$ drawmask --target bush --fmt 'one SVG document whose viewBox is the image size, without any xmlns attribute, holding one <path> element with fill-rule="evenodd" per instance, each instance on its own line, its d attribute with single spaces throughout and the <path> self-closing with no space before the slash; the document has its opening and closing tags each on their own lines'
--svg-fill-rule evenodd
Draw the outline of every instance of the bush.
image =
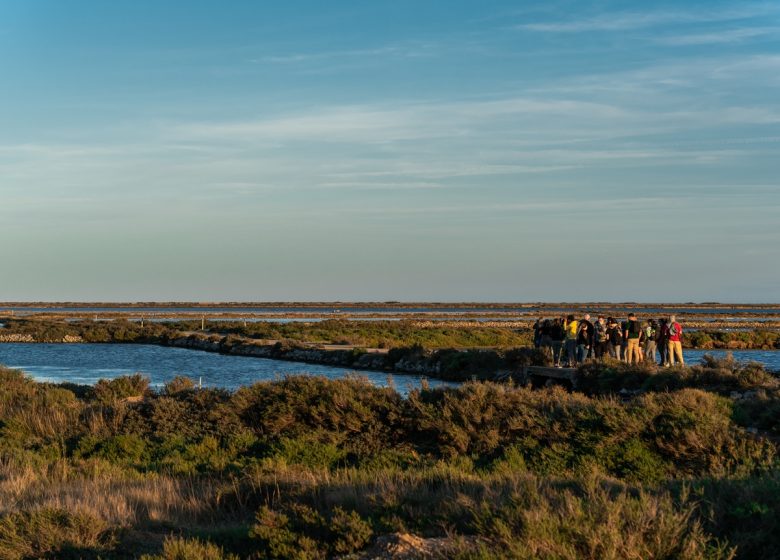
<svg viewBox="0 0 780 560">
<path fill-rule="evenodd" d="M 101 379 L 95 385 L 93 394 L 96 401 L 105 404 L 113 404 L 120 400 L 136 397 L 142 397 L 147 393 L 149 386 L 149 378 L 139 373 L 131 375 L 123 376 L 110 380 Z"/>
<path fill-rule="evenodd" d="M 504 360 L 496 350 L 467 350 L 463 351 L 453 350 L 438 350 L 432 359 L 440 364 L 439 371 L 440 376 L 446 379 L 467 379 L 473 375 L 481 377 L 487 375 L 492 378 L 496 371 L 504 367 Z"/>
<path fill-rule="evenodd" d="M 37 511 L 8 513 L 0 516 L 0 560 L 20 560 L 30 558 L 52 557 L 61 558 L 83 558 L 89 555 L 97 558 L 97 553 L 107 548 L 111 543 L 113 538 L 105 523 L 94 517 L 84 513 L 74 513 L 58 509 L 42 509 Z"/>
<path fill-rule="evenodd" d="M 724 358 L 716 358 L 705 354 L 702 363 L 684 368 L 662 369 L 651 363 L 630 364 L 616 361 L 589 361 L 578 368 L 578 388 L 592 395 L 619 392 L 624 390 L 633 391 L 667 391 L 688 388 L 696 388 L 724 394 L 752 389 L 778 387 L 778 380 L 766 370 L 762 364 L 754 362 L 743 363 L 735 360 L 730 354 Z"/>
<path fill-rule="evenodd" d="M 188 377 L 179 375 L 167 383 L 165 385 L 163 390 L 164 394 L 171 395 L 185 391 L 193 390 L 195 386 L 193 381 Z"/>
<path fill-rule="evenodd" d="M 196 539 L 187 539 L 180 537 L 170 537 L 165 540 L 162 553 L 158 555 L 146 555 L 140 556 L 141 560 L 238 560 L 238 556 L 231 554 L 226 554 L 222 548 L 210 543 L 205 543 Z"/>
<path fill-rule="evenodd" d="M 346 452 L 335 445 L 327 443 L 321 443 L 315 440 L 304 438 L 295 439 L 282 438 L 273 448 L 271 452 L 273 456 L 283 459 L 289 465 L 300 465 L 312 469 L 332 469 L 344 464 L 346 457 Z"/>
<path fill-rule="evenodd" d="M 680 506 L 667 494 L 653 495 L 593 480 L 570 488 L 558 488 L 547 483 L 513 490 L 510 495 L 496 502 L 484 500 L 472 506 L 470 526 L 487 543 L 455 556 L 463 559 L 491 558 L 502 559 L 529 558 L 556 559 L 605 558 L 677 558 L 691 560 L 733 559 L 734 550 L 718 541 L 704 530 L 695 516 L 696 505 L 685 500 Z"/>
<path fill-rule="evenodd" d="M 347 511 L 338 506 L 324 515 L 309 506 L 301 504 L 290 504 L 283 513 L 264 506 L 257 512 L 255 525 L 250 529 L 250 536 L 260 542 L 260 557 L 272 559 L 282 558 L 309 559 L 323 559 L 335 554 L 349 554 L 364 548 L 368 543 L 372 535 L 372 528 L 354 511 Z"/>
<path fill-rule="evenodd" d="M 319 377 L 293 376 L 278 382 L 257 384 L 237 390 L 231 403 L 244 425 L 251 428 L 259 438 L 275 442 L 285 438 L 295 439 L 303 437 L 334 445 L 362 457 L 395 445 L 403 435 L 401 423 L 403 400 L 399 394 L 391 389 L 376 388 L 367 381 L 357 378 L 330 380 Z"/>
<path fill-rule="evenodd" d="M 87 458 L 94 457 L 104 459 L 112 463 L 141 466 L 148 460 L 149 455 L 146 441 L 136 434 L 121 434 L 102 439 L 95 437 L 85 437 L 80 440 L 74 452 L 74 457 Z"/>
<path fill-rule="evenodd" d="M 733 419 L 739 425 L 768 432 L 774 436 L 780 436 L 780 389 L 769 391 L 756 391 L 755 395 L 750 398 L 740 399 L 735 402 Z"/>
</svg>

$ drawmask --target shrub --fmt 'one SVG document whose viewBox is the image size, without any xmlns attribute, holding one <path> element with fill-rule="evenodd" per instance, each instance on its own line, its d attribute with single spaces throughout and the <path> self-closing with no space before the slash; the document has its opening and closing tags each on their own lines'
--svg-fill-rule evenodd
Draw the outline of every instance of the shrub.
<svg viewBox="0 0 780 560">
<path fill-rule="evenodd" d="M 273 448 L 271 452 L 274 456 L 281 458 L 288 464 L 295 465 L 301 465 L 311 469 L 332 469 L 345 462 L 346 452 L 333 444 L 323 443 L 307 438 L 283 438 Z"/>
<path fill-rule="evenodd" d="M 338 506 L 324 515 L 309 506 L 301 504 L 291 504 L 286 507 L 284 512 L 275 511 L 265 506 L 258 511 L 255 524 L 250 531 L 250 536 L 261 543 L 261 554 L 268 558 L 323 559 L 335 553 L 341 555 L 356 552 L 367 545 L 372 535 L 372 528 L 354 511 L 347 511 Z"/>
<path fill-rule="evenodd" d="M 78 558 L 104 550 L 111 544 L 113 538 L 105 523 L 90 515 L 83 513 L 74 513 L 58 509 L 42 509 L 37 511 L 8 513 L 0 516 L 0 560 L 20 560 L 30 558 L 41 558 L 47 556 L 61 558 Z"/>
<path fill-rule="evenodd" d="M 238 560 L 238 556 L 231 554 L 226 554 L 222 548 L 210 543 L 205 543 L 196 539 L 187 539 L 180 537 L 170 537 L 165 540 L 162 553 L 158 555 L 146 555 L 140 556 L 141 560 Z"/>
<path fill-rule="evenodd" d="M 509 496 L 496 502 L 484 500 L 472 506 L 470 526 L 488 543 L 456 555 L 462 559 L 492 558 L 501 559 L 528 558 L 576 560 L 582 558 L 677 558 L 691 560 L 730 560 L 735 553 L 733 549 L 719 542 L 702 528 L 695 516 L 696 504 L 685 501 L 679 507 L 668 494 L 650 495 L 644 492 L 598 482 L 594 480 L 573 488 L 558 487 L 545 483 L 513 490 Z"/>
<path fill-rule="evenodd" d="M 426 352 L 422 345 L 418 344 L 411 345 L 413 346 L 397 347 L 391 348 L 386 355 L 386 365 L 389 367 L 393 367 L 401 361 L 419 361 L 425 359 L 426 355 Z"/>
<path fill-rule="evenodd" d="M 483 376 L 487 374 L 491 377 L 504 366 L 504 361 L 496 350 L 469 350 L 461 351 L 448 349 L 436 351 L 432 359 L 440 364 L 439 371 L 440 376 L 446 379 L 467 379 L 472 375 Z"/>
<path fill-rule="evenodd" d="M 736 546 L 738 558 L 780 558 L 780 470 L 766 476 L 741 480 L 705 480 L 682 488 L 680 492 L 687 492 L 701 502 L 702 520 L 706 529 L 719 538 Z"/>
<path fill-rule="evenodd" d="M 590 394 L 615 393 L 623 390 L 636 391 L 661 391 L 678 390 L 684 388 L 697 388 L 724 394 L 742 390 L 777 387 L 777 379 L 767 372 L 762 364 L 754 362 L 743 363 L 737 361 L 730 355 L 719 359 L 705 354 L 702 363 L 684 368 L 660 369 L 654 363 L 628 364 L 623 362 L 611 361 L 602 362 L 590 361 L 579 367 L 578 372 L 579 383 L 578 388 Z"/>
<path fill-rule="evenodd" d="M 737 400 L 734 405 L 734 413 L 733 417 L 734 421 L 740 425 L 765 431 L 775 436 L 780 436 L 780 389 L 770 391 L 757 391 L 754 397 Z"/>
<path fill-rule="evenodd" d="M 132 397 L 141 397 L 147 393 L 149 386 L 149 378 L 139 373 L 131 375 L 118 377 L 111 380 L 106 380 L 102 379 L 97 382 L 94 388 L 94 399 L 99 402 L 105 404 L 112 404 L 120 400 Z"/>
<path fill-rule="evenodd" d="M 173 395 L 180 392 L 192 390 L 195 386 L 193 381 L 189 378 L 185 376 L 178 375 L 172 379 L 172 380 L 165 384 L 163 392 L 168 395 Z"/>
<path fill-rule="evenodd" d="M 401 423 L 403 400 L 399 394 L 391 389 L 376 388 L 364 379 L 352 378 L 329 380 L 319 377 L 292 376 L 281 381 L 260 383 L 238 390 L 232 400 L 232 406 L 244 424 L 252 429 L 258 437 L 274 442 L 286 438 L 312 437 L 314 433 L 318 442 L 332 444 L 362 457 L 396 444 L 403 435 Z"/>
<path fill-rule="evenodd" d="M 551 354 L 540 349 L 536 348 L 531 348 L 523 347 L 510 349 L 505 352 L 505 359 L 507 366 L 513 369 L 518 369 L 522 367 L 533 366 L 549 366 L 553 365 Z"/>
<path fill-rule="evenodd" d="M 103 439 L 92 436 L 82 438 L 74 451 L 74 456 L 86 458 L 94 457 L 101 458 L 113 463 L 129 465 L 142 465 L 148 458 L 148 450 L 146 441 L 136 434 L 120 434 Z"/>
</svg>

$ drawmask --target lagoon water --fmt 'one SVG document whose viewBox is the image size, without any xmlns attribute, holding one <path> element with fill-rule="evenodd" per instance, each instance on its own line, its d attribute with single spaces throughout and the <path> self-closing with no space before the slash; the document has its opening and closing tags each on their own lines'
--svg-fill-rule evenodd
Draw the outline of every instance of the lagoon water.
<svg viewBox="0 0 780 560">
<path fill-rule="evenodd" d="M 348 314 L 357 316 L 367 314 L 392 315 L 415 313 L 470 314 L 502 312 L 524 314 L 551 314 L 568 313 L 577 308 L 576 314 L 588 310 L 593 314 L 601 312 L 617 313 L 622 315 L 637 310 L 633 307 L 623 304 L 595 304 L 583 307 L 581 303 L 574 307 L 543 307 L 522 304 L 496 307 L 476 305 L 472 307 L 427 306 L 409 307 L 396 306 L 378 307 L 345 305 L 295 306 L 225 306 L 203 307 L 181 306 L 144 306 L 130 307 L 102 306 L 87 306 L 81 307 L 53 304 L 44 306 L 0 306 L 0 313 L 11 313 L 21 316 L 39 313 L 69 313 L 92 314 L 110 313 L 127 315 L 133 317 L 144 315 L 161 315 L 173 318 L 190 315 L 237 314 L 249 314 L 320 313 L 331 314 L 335 317 Z M 690 307 L 685 304 L 642 308 L 637 312 L 646 315 L 664 315 L 686 313 L 727 315 L 733 313 L 755 316 L 768 315 L 778 315 L 780 311 L 778 307 L 745 307 L 740 305 L 717 307 Z"/>
<path fill-rule="evenodd" d="M 100 379 L 109 379 L 138 372 L 149 377 L 153 386 L 160 387 L 178 375 L 190 377 L 196 384 L 201 380 L 204 387 L 215 387 L 233 390 L 259 381 L 272 380 L 291 375 L 311 374 L 334 379 L 356 374 L 366 377 L 372 384 L 383 387 L 388 385 L 388 375 L 382 372 L 349 370 L 338 367 L 218 354 L 186 349 L 134 344 L 46 344 L 0 343 L 0 364 L 25 371 L 38 381 L 94 384 Z M 420 387 L 422 380 L 420 376 L 394 374 L 392 378 L 395 389 L 404 394 L 414 388 Z M 435 387 L 450 384 L 430 378 L 429 385 Z"/>
<path fill-rule="evenodd" d="M 780 372 L 780 350 L 684 350 L 684 357 L 687 364 L 691 365 L 700 362 L 704 355 L 708 354 L 721 359 L 731 353 L 737 361 L 746 362 L 753 361 L 762 363 L 769 371 Z"/>
<path fill-rule="evenodd" d="M 387 386 L 389 377 L 385 373 L 373 371 L 354 371 L 338 367 L 218 354 L 192 350 L 151 345 L 125 344 L 42 344 L 0 343 L 0 364 L 23 370 L 39 381 L 93 384 L 100 379 L 109 379 L 138 372 L 148 376 L 153 386 L 161 386 L 177 375 L 186 375 L 196 383 L 200 380 L 205 387 L 215 387 L 233 390 L 259 381 L 279 379 L 285 376 L 306 374 L 323 376 L 334 379 L 353 374 L 364 376 L 375 386 Z M 780 351 L 732 351 L 737 360 L 762 362 L 769 370 L 780 371 Z M 421 376 L 394 374 L 392 378 L 394 386 L 403 394 L 421 385 Z M 688 364 L 698 363 L 705 353 L 721 357 L 726 355 L 727 351 L 685 350 L 685 359 Z M 431 379 L 427 381 L 431 387 L 456 384 Z"/>
</svg>

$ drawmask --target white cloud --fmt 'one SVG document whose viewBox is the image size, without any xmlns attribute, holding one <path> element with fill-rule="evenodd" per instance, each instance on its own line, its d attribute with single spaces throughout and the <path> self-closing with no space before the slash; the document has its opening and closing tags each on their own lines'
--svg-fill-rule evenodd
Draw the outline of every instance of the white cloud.
<svg viewBox="0 0 780 560">
<path fill-rule="evenodd" d="M 758 37 L 770 35 L 774 35 L 780 32 L 780 27 L 747 27 L 743 28 L 721 30 L 704 33 L 688 33 L 656 38 L 655 42 L 659 44 L 671 46 L 704 45 L 709 44 L 734 43 Z"/>
<path fill-rule="evenodd" d="M 375 48 L 359 49 L 327 50 L 270 55 L 266 55 L 249 60 L 254 63 L 291 64 L 322 61 L 330 59 L 353 58 L 368 58 L 385 57 L 412 58 L 432 56 L 436 53 L 438 47 L 434 43 L 422 42 L 409 42 L 411 43 L 395 44 Z"/>
<path fill-rule="evenodd" d="M 571 33 L 599 31 L 623 31 L 646 28 L 667 24 L 701 23 L 742 20 L 778 12 L 777 6 L 767 5 L 747 5 L 737 9 L 714 11 L 705 10 L 687 11 L 676 10 L 666 11 L 629 12 L 605 14 L 581 19 L 526 23 L 515 26 L 516 29 L 526 30 L 538 32 Z"/>
</svg>

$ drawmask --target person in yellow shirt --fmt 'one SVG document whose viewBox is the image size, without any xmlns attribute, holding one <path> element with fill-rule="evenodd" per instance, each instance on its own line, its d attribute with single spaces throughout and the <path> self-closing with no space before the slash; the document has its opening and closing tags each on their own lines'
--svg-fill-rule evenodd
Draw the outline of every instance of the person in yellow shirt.
<svg viewBox="0 0 780 560">
<path fill-rule="evenodd" d="M 578 323 L 574 315 L 567 315 L 565 322 L 565 346 L 568 363 L 568 367 L 575 367 L 577 364 L 576 355 L 577 345 Z"/>
</svg>

